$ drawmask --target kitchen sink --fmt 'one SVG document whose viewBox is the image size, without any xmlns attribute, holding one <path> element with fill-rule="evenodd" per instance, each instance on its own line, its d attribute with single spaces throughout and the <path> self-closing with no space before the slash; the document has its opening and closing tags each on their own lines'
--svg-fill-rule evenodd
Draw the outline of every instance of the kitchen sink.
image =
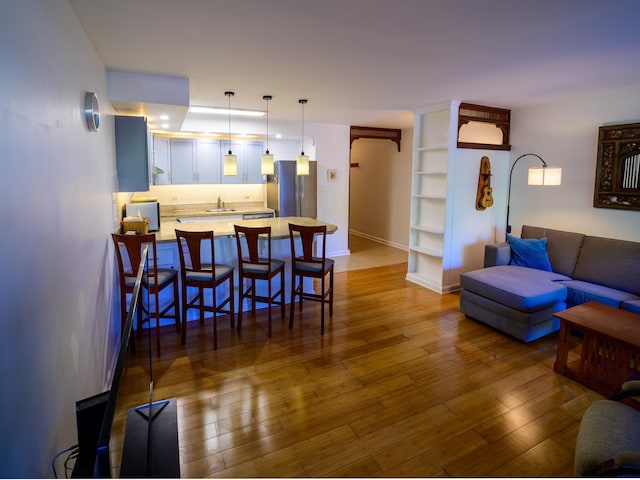
<svg viewBox="0 0 640 480">
<path fill-rule="evenodd" d="M 229 212 L 233 212 L 236 210 L 232 208 L 214 208 L 206 211 L 208 213 L 218 213 Z"/>
</svg>

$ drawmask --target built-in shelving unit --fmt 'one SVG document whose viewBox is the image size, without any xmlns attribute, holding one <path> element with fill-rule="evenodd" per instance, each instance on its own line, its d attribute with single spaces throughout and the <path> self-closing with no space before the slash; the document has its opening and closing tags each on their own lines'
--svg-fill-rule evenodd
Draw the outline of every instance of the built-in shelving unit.
<svg viewBox="0 0 640 480">
<path fill-rule="evenodd" d="M 448 241 L 451 220 L 453 177 L 452 166 L 455 162 L 458 122 L 457 113 L 460 102 L 452 101 L 415 113 L 412 178 L 408 268 L 407 279 L 435 291 L 442 293 L 448 290 L 446 266 L 449 254 Z"/>
<path fill-rule="evenodd" d="M 507 175 L 509 170 L 509 110 L 461 103 L 455 99 L 415 112 L 414 129 L 408 270 L 406 279 L 439 293 L 446 293 L 460 289 L 460 273 L 483 267 L 484 245 L 497 241 L 496 232 L 501 229 L 506 198 Z M 496 197 L 495 205 L 482 211 L 476 210 L 478 177 L 484 155 L 491 158 L 493 192 Z"/>
</svg>

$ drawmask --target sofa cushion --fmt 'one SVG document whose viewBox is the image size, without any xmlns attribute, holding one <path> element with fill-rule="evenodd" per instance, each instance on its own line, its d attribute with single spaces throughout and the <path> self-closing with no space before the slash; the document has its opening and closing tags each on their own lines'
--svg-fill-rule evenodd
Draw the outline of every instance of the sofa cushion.
<svg viewBox="0 0 640 480">
<path fill-rule="evenodd" d="M 571 279 L 567 276 L 552 272 L 512 265 L 490 267 L 461 274 L 460 279 L 462 288 L 520 311 L 530 312 L 551 306 L 558 302 L 564 302 L 567 294 L 567 288 L 556 281 Z"/>
<path fill-rule="evenodd" d="M 559 330 L 559 319 L 553 317 L 555 313 L 566 309 L 566 303 L 558 302 L 548 307 L 532 312 L 523 312 L 506 306 L 466 290 L 462 290 L 460 294 L 460 310 L 468 317 L 488 325 L 523 341 L 528 342 Z"/>
<path fill-rule="evenodd" d="M 576 280 L 559 281 L 559 282 L 568 288 L 567 301 L 568 308 L 569 307 L 592 301 L 602 303 L 616 308 L 620 308 L 622 303 L 626 301 L 637 300 L 637 296 L 623 291 L 588 282 Z"/>
<path fill-rule="evenodd" d="M 579 280 L 595 283 L 634 294 L 640 296 L 640 243 L 606 238 L 587 236 L 584 241 L 573 278 Z"/>
<path fill-rule="evenodd" d="M 622 309 L 635 313 L 640 315 L 640 299 L 636 300 L 632 300 L 624 301 L 622 305 Z"/>
<path fill-rule="evenodd" d="M 569 276 L 573 276 L 574 272 L 580 253 L 583 242 L 586 236 L 583 234 L 568 232 L 525 225 L 522 228 L 521 238 L 547 238 L 547 251 L 552 269 L 556 272 Z"/>
<path fill-rule="evenodd" d="M 538 269 L 548 271 L 552 271 L 547 252 L 546 245 L 547 243 L 546 238 L 538 239 L 521 239 L 506 233 L 507 241 L 511 249 L 510 265 L 514 265 Z"/>
</svg>

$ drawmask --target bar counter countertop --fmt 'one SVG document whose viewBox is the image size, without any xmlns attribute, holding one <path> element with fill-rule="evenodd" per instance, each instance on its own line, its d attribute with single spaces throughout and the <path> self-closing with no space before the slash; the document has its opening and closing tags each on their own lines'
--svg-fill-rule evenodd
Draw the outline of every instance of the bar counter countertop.
<svg viewBox="0 0 640 480">
<path fill-rule="evenodd" d="M 214 230 L 214 237 L 231 237 L 235 236 L 234 224 L 245 226 L 255 227 L 272 226 L 272 239 L 280 239 L 289 237 L 289 233 L 288 224 L 292 223 L 305 226 L 327 225 L 327 234 L 332 234 L 337 230 L 337 226 L 332 224 L 311 218 L 305 217 L 275 217 L 273 218 L 266 218 L 242 220 L 236 220 L 224 219 L 208 221 L 201 221 L 193 223 L 181 223 L 173 219 L 170 220 L 166 218 L 161 220 L 160 229 L 156 234 L 156 239 L 158 243 L 171 242 L 176 242 L 175 230 L 194 231 L 207 231 Z"/>
</svg>

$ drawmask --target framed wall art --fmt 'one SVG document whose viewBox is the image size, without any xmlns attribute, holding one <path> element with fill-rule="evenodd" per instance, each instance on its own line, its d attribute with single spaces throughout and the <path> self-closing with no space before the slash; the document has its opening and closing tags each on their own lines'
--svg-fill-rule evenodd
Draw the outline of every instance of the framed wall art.
<svg viewBox="0 0 640 480">
<path fill-rule="evenodd" d="M 594 207 L 603 208 L 634 210 L 640 210 L 640 123 L 606 126 L 599 127 L 598 148 L 594 194 Z"/>
</svg>

